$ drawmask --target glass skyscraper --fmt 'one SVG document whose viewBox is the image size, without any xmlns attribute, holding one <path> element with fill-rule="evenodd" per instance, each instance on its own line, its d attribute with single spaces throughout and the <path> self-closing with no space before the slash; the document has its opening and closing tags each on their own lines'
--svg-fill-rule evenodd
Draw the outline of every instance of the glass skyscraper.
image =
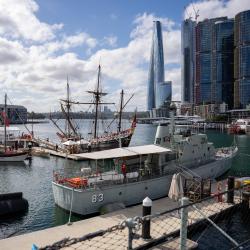
<svg viewBox="0 0 250 250">
<path fill-rule="evenodd" d="M 171 102 L 171 89 L 169 83 L 165 83 L 164 76 L 164 58 L 163 49 L 162 32 L 161 25 L 160 21 L 154 21 L 153 33 L 151 53 L 150 60 L 149 74 L 148 81 L 147 106 L 148 110 L 158 109 L 164 106 L 166 99 L 170 98 Z"/>
<path fill-rule="evenodd" d="M 217 103 L 219 104 L 225 102 L 231 107 L 233 106 L 233 73 L 233 33 L 234 21 L 225 17 L 219 17 L 221 18 L 207 19 L 198 23 L 196 27 L 196 59 L 195 82 L 195 104 L 213 103 Z"/>
<path fill-rule="evenodd" d="M 246 108 L 246 105 L 250 104 L 250 10 L 238 13 L 235 18 L 234 37 L 234 44 L 235 48 L 234 53 L 234 76 L 235 80 L 234 85 L 234 108 Z"/>
<path fill-rule="evenodd" d="M 190 19 L 187 19 L 183 21 L 182 26 L 182 37 L 181 41 L 182 57 L 182 87 L 181 91 L 182 97 L 182 102 L 185 103 L 192 103 L 194 102 L 194 98 L 195 68 L 195 28 L 196 22 L 195 22 Z"/>
<path fill-rule="evenodd" d="M 229 20 L 218 21 L 214 23 L 212 31 L 212 61 L 211 65 L 212 69 L 212 88 L 211 93 L 212 91 L 211 99 L 212 103 L 226 103 L 230 109 L 233 108 L 233 88 L 234 77 L 233 73 L 234 57 L 233 49 L 234 49 L 234 19 L 227 19 Z"/>
</svg>

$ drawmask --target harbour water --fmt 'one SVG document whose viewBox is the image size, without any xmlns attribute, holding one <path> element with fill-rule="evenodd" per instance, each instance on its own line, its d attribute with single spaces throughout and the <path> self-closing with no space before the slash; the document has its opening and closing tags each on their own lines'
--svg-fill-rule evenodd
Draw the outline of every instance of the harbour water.
<svg viewBox="0 0 250 250">
<path fill-rule="evenodd" d="M 22 191 L 25 197 L 29 202 L 29 211 L 23 216 L 16 218 L 6 218 L 0 220 L 0 238 L 5 238 L 12 235 L 16 235 L 24 233 L 64 224 L 68 221 L 69 214 L 57 207 L 54 203 L 51 183 L 53 174 L 53 170 L 62 169 L 66 169 L 69 171 L 73 168 L 81 168 L 86 163 L 68 160 L 51 156 L 50 158 L 33 157 L 31 163 L 19 164 L 9 164 L 1 165 L 0 170 L 0 193 Z M 239 148 L 239 154 L 234 160 L 232 169 L 226 174 L 239 176 L 246 175 L 250 175 L 250 168 L 249 164 L 250 158 L 249 152 L 250 144 L 250 136 L 244 135 L 237 135 L 235 138 Z M 148 124 L 138 124 L 130 145 L 140 145 L 153 143 L 156 127 Z M 229 146 L 233 143 L 234 137 L 225 133 L 221 133 L 218 131 L 206 130 L 207 134 L 210 141 L 214 142 L 216 147 Z M 34 131 L 37 136 L 44 138 L 49 138 L 52 140 L 57 140 L 56 135 L 56 130 L 51 123 L 43 123 L 34 125 Z M 81 130 L 86 136 L 92 121 L 89 121 L 89 124 L 85 125 Z M 72 216 L 72 222 L 83 218 L 84 217 Z M 126 127 L 130 126 L 128 122 L 124 121 Z M 23 130 L 23 126 L 19 127 Z M 28 125 L 30 129 L 32 127 Z"/>
</svg>

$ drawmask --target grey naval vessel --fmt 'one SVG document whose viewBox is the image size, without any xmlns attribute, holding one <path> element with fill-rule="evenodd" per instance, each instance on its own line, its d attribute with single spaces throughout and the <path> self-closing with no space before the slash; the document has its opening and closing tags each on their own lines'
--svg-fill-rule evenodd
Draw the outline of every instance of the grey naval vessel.
<svg viewBox="0 0 250 250">
<path fill-rule="evenodd" d="M 189 176 L 198 177 L 204 179 L 208 178 L 213 179 L 222 175 L 230 169 L 232 161 L 238 150 L 237 146 L 234 146 L 215 149 L 213 143 L 208 141 L 206 134 L 194 134 L 189 131 L 181 132 L 176 132 L 173 123 L 169 125 L 158 125 L 154 144 L 150 145 L 123 148 L 119 148 L 82 154 L 89 162 L 89 167 L 81 169 L 81 172 L 75 173 L 68 175 L 58 172 L 54 172 L 52 184 L 54 198 L 55 202 L 59 207 L 77 214 L 84 215 L 100 212 L 101 209 L 109 204 L 118 203 L 122 203 L 126 206 L 137 204 L 141 202 L 147 196 L 154 200 L 168 195 L 169 190 L 173 174 L 178 173 Z"/>
</svg>

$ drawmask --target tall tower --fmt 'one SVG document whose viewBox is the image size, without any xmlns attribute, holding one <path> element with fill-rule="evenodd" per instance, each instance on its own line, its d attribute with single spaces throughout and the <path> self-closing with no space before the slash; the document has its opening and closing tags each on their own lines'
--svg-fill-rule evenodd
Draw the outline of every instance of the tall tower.
<svg viewBox="0 0 250 250">
<path fill-rule="evenodd" d="M 235 18 L 234 35 L 234 47 L 235 45 L 234 54 L 234 80 L 235 78 L 234 85 L 234 108 L 246 108 L 246 106 L 250 104 L 250 10 L 244 11 L 237 14 Z"/>
<path fill-rule="evenodd" d="M 234 56 L 233 50 L 234 48 L 234 19 L 227 19 L 229 20 L 218 21 L 214 23 L 212 31 L 212 59 L 211 63 L 212 81 L 212 95 L 211 99 L 212 103 L 216 103 L 218 104 L 222 103 L 226 103 L 230 109 L 233 108 L 233 84 L 234 78 L 233 74 Z"/>
<path fill-rule="evenodd" d="M 160 108 L 162 106 L 162 102 L 161 98 L 157 98 L 160 96 L 162 89 L 162 85 L 164 82 L 164 58 L 163 51 L 162 32 L 161 25 L 160 21 L 154 21 L 153 34 L 151 53 L 150 60 L 149 74 L 148 81 L 147 103 L 147 107 L 149 111 L 150 111 L 156 108 Z"/>
<path fill-rule="evenodd" d="M 193 103 L 194 101 L 194 95 L 195 73 L 195 26 L 196 22 L 191 20 L 192 19 L 187 19 L 183 21 L 182 26 L 181 48 L 182 54 L 182 75 L 181 73 L 182 81 L 182 87 L 181 91 L 182 97 L 182 102 L 185 103 Z"/>
<path fill-rule="evenodd" d="M 230 45 L 230 38 L 232 41 L 232 32 L 228 31 L 228 26 L 230 28 L 230 22 L 229 25 L 223 25 L 223 22 L 228 22 L 227 17 L 220 17 L 218 18 L 210 19 L 206 19 L 203 21 L 198 23 L 196 27 L 196 57 L 195 61 L 196 65 L 195 76 L 195 86 L 194 97 L 196 105 L 207 103 L 213 103 L 217 102 L 216 97 L 217 90 L 216 87 L 217 78 L 219 78 L 218 73 L 220 74 L 225 67 L 226 60 L 221 60 L 219 56 L 222 56 L 222 51 L 226 50 L 229 42 Z M 224 63 L 221 67 L 219 72 L 216 67 L 218 60 Z M 229 32 L 229 39 L 226 38 Z M 221 47 L 220 43 L 224 43 Z M 223 55 L 225 56 L 226 51 Z M 221 30 L 217 32 L 220 28 Z"/>
</svg>

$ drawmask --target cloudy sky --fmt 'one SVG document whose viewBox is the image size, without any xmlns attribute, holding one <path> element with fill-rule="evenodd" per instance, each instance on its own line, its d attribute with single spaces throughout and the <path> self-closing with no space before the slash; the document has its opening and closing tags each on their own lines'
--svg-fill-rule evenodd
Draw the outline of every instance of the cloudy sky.
<svg viewBox="0 0 250 250">
<path fill-rule="evenodd" d="M 7 93 L 12 103 L 23 105 L 30 111 L 42 112 L 59 110 L 58 99 L 65 96 L 66 79 L 68 74 L 72 98 L 84 101 L 91 100 L 85 91 L 95 87 L 97 75 L 97 68 L 100 61 L 102 68 L 102 85 L 104 90 L 110 93 L 106 99 L 118 102 L 120 90 L 125 89 L 127 99 L 133 92 L 135 96 L 128 107 L 128 110 L 138 109 L 145 110 L 146 104 L 147 81 L 152 32 L 152 23 L 155 19 L 162 21 L 163 29 L 165 64 L 165 79 L 173 81 L 173 100 L 180 100 L 180 90 L 181 78 L 180 61 L 181 33 L 180 29 L 183 16 L 194 16 L 194 9 L 199 11 L 199 20 L 219 16 L 226 16 L 233 17 L 237 13 L 244 10 L 250 9 L 250 0 L 225 0 L 195 1 L 193 5 L 187 0 L 170 1 L 166 0 L 71 0 L 0 0 L 0 83 L 1 93 L 0 100 L 3 101 L 3 93 Z"/>
</svg>

